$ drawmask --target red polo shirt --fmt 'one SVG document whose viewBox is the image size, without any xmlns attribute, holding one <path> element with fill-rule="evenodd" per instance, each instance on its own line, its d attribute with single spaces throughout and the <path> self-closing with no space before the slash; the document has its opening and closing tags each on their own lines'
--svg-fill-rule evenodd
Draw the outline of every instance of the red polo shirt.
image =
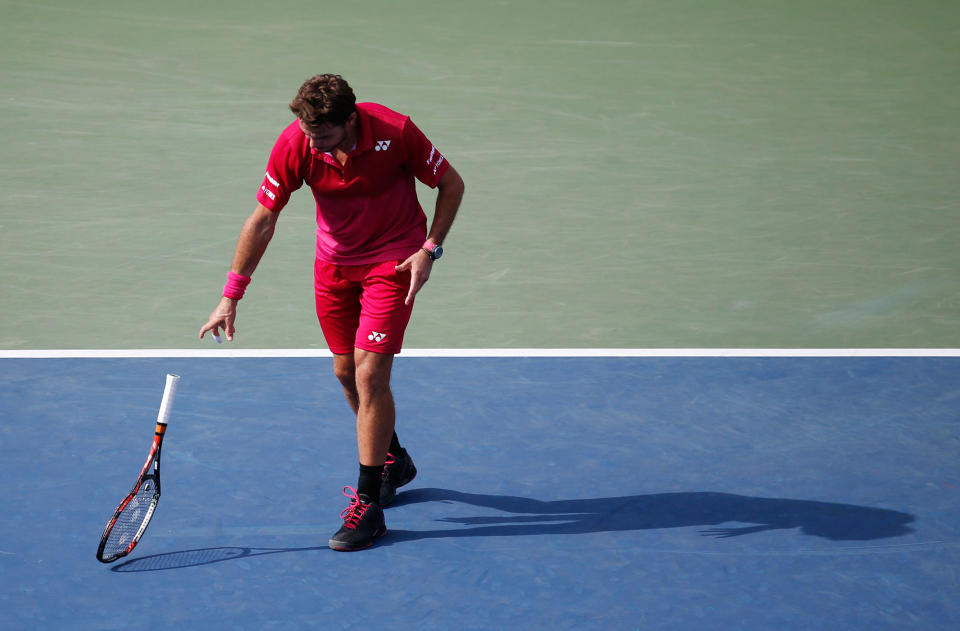
<svg viewBox="0 0 960 631">
<path fill-rule="evenodd" d="M 426 236 L 426 217 L 417 198 L 414 177 L 432 188 L 436 187 L 449 165 L 440 153 L 408 117 L 375 103 L 359 103 L 357 107 L 358 118 L 357 145 L 349 154 L 346 163 L 342 165 L 330 154 L 311 154 L 308 140 L 295 120 L 283 131 L 274 145 L 257 199 L 267 208 L 278 213 L 286 205 L 291 194 L 305 183 L 310 187 L 316 200 L 317 236 L 316 258 L 335 264 L 359 265 L 406 258 L 422 245 Z"/>
</svg>

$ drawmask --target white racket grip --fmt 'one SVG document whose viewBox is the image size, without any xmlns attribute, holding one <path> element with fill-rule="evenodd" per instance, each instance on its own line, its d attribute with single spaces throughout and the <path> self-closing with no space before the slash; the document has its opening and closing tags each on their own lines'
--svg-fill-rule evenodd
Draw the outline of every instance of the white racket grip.
<svg viewBox="0 0 960 631">
<path fill-rule="evenodd" d="M 156 423 L 166 425 L 168 422 L 176 393 L 180 377 L 179 375 L 167 374 L 163 396 Z"/>
</svg>

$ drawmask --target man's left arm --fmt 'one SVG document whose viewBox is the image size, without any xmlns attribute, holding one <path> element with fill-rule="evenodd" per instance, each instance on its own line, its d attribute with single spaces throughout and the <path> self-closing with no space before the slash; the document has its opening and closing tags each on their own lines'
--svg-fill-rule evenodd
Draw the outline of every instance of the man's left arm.
<svg viewBox="0 0 960 631">
<path fill-rule="evenodd" d="M 440 246 L 446 237 L 453 223 L 459 208 L 465 189 L 465 185 L 460 175 L 450 164 L 437 184 L 438 191 L 434 213 L 427 239 Z M 396 267 L 397 271 L 402 272 L 409 270 L 411 274 L 411 285 L 405 303 L 410 304 L 416 294 L 428 280 L 432 269 L 433 259 L 422 248 Z"/>
</svg>

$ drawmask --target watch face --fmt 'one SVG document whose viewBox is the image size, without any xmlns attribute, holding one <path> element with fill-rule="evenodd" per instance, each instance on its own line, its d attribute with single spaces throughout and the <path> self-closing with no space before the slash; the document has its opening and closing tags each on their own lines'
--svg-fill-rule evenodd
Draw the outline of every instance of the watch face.
<svg viewBox="0 0 960 631">
<path fill-rule="evenodd" d="M 432 256 L 435 260 L 441 257 L 443 253 L 443 249 L 441 246 L 437 245 L 433 248 Z"/>
</svg>

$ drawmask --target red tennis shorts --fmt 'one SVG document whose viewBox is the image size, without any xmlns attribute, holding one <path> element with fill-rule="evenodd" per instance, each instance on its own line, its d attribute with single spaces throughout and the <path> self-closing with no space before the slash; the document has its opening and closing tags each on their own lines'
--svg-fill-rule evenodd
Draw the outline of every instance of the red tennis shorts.
<svg viewBox="0 0 960 631">
<path fill-rule="evenodd" d="M 336 265 L 317 259 L 315 263 L 315 300 L 317 316 L 326 341 L 333 354 L 351 354 L 355 348 L 386 354 L 396 354 L 400 352 L 405 331 L 414 306 L 404 304 L 411 282 L 411 272 L 398 273 L 395 268 L 402 261 L 394 260 L 365 265 Z"/>
</svg>

